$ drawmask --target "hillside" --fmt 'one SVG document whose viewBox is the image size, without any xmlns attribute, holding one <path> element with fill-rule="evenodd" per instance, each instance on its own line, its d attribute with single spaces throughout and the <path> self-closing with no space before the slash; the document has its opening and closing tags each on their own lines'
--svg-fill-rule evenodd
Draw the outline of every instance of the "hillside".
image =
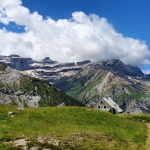
<svg viewBox="0 0 150 150">
<path fill-rule="evenodd" d="M 123 64 L 121 61 L 115 60 L 116 61 L 111 61 L 99 63 L 92 64 L 86 67 L 81 71 L 74 76 L 74 77 L 62 80 L 56 83 L 56 86 L 65 92 L 69 95 L 75 98 L 80 100 L 89 105 L 92 105 L 102 97 L 107 96 L 109 96 L 113 98 L 116 103 L 118 103 L 123 110 L 126 111 L 133 113 L 140 113 L 138 112 L 150 113 L 150 81 L 146 79 L 142 72 L 136 67 L 131 66 Z M 67 85 L 68 86 L 63 86 L 63 85 Z"/>
<path fill-rule="evenodd" d="M 6 150 L 11 149 L 21 149 L 26 146 L 27 149 L 34 148 L 45 148 L 58 150 L 69 149 L 67 150 L 80 149 L 80 150 L 84 149 L 91 150 L 89 149 L 116 150 L 145 150 L 145 145 L 147 133 L 147 129 L 145 124 L 140 122 L 128 119 L 124 117 L 112 115 L 113 114 L 98 111 L 90 110 L 85 108 L 79 107 L 68 107 L 58 108 L 54 107 L 44 108 L 26 108 L 24 112 L 19 112 L 16 108 L 4 105 L 0 105 L 0 149 Z M 15 113 L 9 116 L 7 115 L 10 111 Z M 22 147 L 18 145 L 22 145 Z"/>
<path fill-rule="evenodd" d="M 57 89 L 55 88 L 46 81 L 44 81 L 31 77 L 20 74 L 18 71 L 9 68 L 5 69 L 7 68 L 4 69 L 4 66 L 1 65 L 0 80 L 0 103 L 9 104 L 21 107 L 26 106 L 32 107 L 47 106 L 56 106 L 62 103 L 64 103 L 67 105 L 82 105 L 81 102 L 79 102 L 76 100 L 68 96 Z"/>
</svg>

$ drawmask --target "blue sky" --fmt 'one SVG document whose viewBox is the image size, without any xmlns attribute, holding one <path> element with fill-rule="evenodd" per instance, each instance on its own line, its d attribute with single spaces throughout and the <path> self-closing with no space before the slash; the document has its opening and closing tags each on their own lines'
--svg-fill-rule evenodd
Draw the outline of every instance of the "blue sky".
<svg viewBox="0 0 150 150">
<path fill-rule="evenodd" d="M 150 21 L 149 17 L 150 11 L 150 0 L 43 0 L 23 0 L 21 5 L 21 0 L 12 0 L 12 3 L 8 4 L 12 11 L 15 15 L 11 15 L 7 10 L 6 24 L 0 17 L 0 29 L 3 30 L 4 28 L 9 32 L 5 32 L 2 36 L 6 35 L 6 39 L 0 51 L 3 54 L 16 53 L 27 57 L 31 56 L 33 58 L 38 59 L 47 56 L 57 60 L 64 61 L 68 60 L 71 61 L 88 59 L 96 60 L 101 59 L 118 58 L 123 60 L 124 62 L 139 65 L 142 69 L 150 71 L 149 63 L 150 64 L 150 42 Z M 43 26 L 43 24 L 47 19 L 49 16 L 53 21 L 52 25 L 47 24 Z M 90 17 L 89 14 L 95 14 L 101 18 Z M 70 22 L 69 18 L 73 18 L 74 27 Z M 84 26 L 87 30 L 83 32 L 82 26 L 84 21 Z M 25 13 L 24 8 L 28 9 L 30 11 Z M 76 38 L 75 43 L 69 44 Z M 47 37 L 44 36 L 45 41 L 41 37 L 46 34 Z M 42 16 L 45 20 L 38 19 Z M 74 31 L 74 28 L 79 28 L 79 30 Z M 75 37 L 79 34 L 79 40 Z M 62 19 L 61 23 L 56 20 Z M 33 17 L 35 11 L 38 13 Z M 9 31 L 16 33 L 12 35 Z M 59 40 L 55 44 L 55 39 Z M 143 61 L 148 63 L 143 65 Z M 77 13 L 72 15 L 73 12 L 79 12 Z M 5 0 L 3 3 L 7 2 L 9 0 Z M 104 34 L 104 37 L 101 41 L 101 38 Z M 61 25 L 58 29 L 59 22 Z M 15 6 L 19 6 L 17 10 Z M 91 35 L 87 35 L 90 31 Z M 108 42 L 104 40 L 108 38 Z M 61 40 L 63 36 L 64 41 Z M 17 13 L 14 13 L 15 9 Z M 80 13 L 81 10 L 84 13 Z M 104 18 L 108 20 L 100 19 Z M 67 27 L 65 25 L 67 21 Z M 60 39 L 60 33 L 62 36 Z M 97 31 L 99 32 L 92 32 Z"/>
<path fill-rule="evenodd" d="M 150 1 L 148 0 L 47 0 L 43 2 L 42 0 L 34 0 L 30 1 L 28 0 L 24 0 L 24 5 L 28 7 L 32 11 L 37 11 L 44 16 L 50 16 L 54 19 L 65 18 L 70 18 L 72 12 L 77 11 L 82 11 L 88 13 L 95 13 L 99 15 L 99 16 L 106 17 L 108 20 L 114 27 L 117 31 L 122 33 L 126 36 L 137 38 L 146 41 L 146 42 L 150 48 L 150 20 L 149 16 L 150 12 Z M 149 65 L 145 65 L 141 67 L 144 69 L 149 69 Z"/>
<path fill-rule="evenodd" d="M 126 36 L 137 38 L 143 40 L 145 40 L 150 47 L 150 16 L 149 18 L 150 10 L 150 1 L 148 0 L 45 0 L 44 2 L 41 0 L 23 0 L 23 5 L 27 7 L 33 12 L 33 11 L 37 11 L 44 16 L 50 16 L 54 19 L 65 18 L 69 18 L 71 17 L 71 13 L 75 11 L 82 11 L 88 14 L 93 13 L 99 15 L 99 16 L 107 18 L 110 23 L 114 26 L 117 31 L 122 33 Z"/>
</svg>

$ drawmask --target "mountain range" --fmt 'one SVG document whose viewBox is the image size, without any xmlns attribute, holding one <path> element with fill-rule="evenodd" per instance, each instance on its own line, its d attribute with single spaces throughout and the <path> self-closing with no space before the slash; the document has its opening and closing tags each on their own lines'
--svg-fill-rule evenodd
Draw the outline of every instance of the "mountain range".
<svg viewBox="0 0 150 150">
<path fill-rule="evenodd" d="M 24 77 L 27 77 L 38 81 L 34 82 L 31 84 L 39 82 L 42 84 L 48 84 L 49 87 L 53 87 L 57 92 L 63 93 L 65 96 L 63 100 L 51 98 L 51 103 L 47 103 L 48 97 L 47 100 L 41 105 L 56 105 L 68 99 L 68 97 L 72 99 L 73 104 L 77 105 L 83 104 L 88 106 L 92 106 L 101 98 L 105 96 L 109 96 L 113 98 L 113 99 L 125 112 L 136 113 L 142 112 L 146 113 L 150 113 L 150 74 L 144 74 L 141 69 L 135 66 L 129 65 L 122 62 L 121 60 L 115 59 L 105 61 L 93 62 L 89 60 L 78 62 L 74 62 L 62 63 L 54 61 L 47 57 L 40 61 L 36 61 L 29 58 L 24 58 L 17 55 L 12 55 L 8 56 L 0 56 L 0 63 L 8 66 L 12 68 L 13 71 Z M 15 68 L 18 71 L 14 71 Z M 51 94 L 48 95 L 51 97 Z"/>
</svg>

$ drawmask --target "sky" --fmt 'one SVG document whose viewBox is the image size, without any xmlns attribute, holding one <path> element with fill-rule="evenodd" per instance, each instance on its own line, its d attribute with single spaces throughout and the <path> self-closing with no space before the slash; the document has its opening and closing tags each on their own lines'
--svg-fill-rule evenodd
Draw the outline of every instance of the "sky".
<svg viewBox="0 0 150 150">
<path fill-rule="evenodd" d="M 146 72 L 150 72 L 150 30 L 150 21 L 149 17 L 150 11 L 150 0 L 45 0 L 43 3 L 43 0 L 0 0 L 0 54 L 4 55 L 17 54 L 26 57 L 31 57 L 34 59 L 39 60 L 48 56 L 52 59 L 63 62 L 79 61 L 87 59 L 94 61 L 113 59 L 120 59 L 125 63 L 139 66 Z"/>
</svg>

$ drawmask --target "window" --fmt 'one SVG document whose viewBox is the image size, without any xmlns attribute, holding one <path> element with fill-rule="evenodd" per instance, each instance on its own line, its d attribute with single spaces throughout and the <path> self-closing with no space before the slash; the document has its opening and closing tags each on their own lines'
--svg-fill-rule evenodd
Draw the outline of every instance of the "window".
<svg viewBox="0 0 150 150">
<path fill-rule="evenodd" d="M 100 106 L 98 106 L 98 109 L 100 109 Z"/>
<path fill-rule="evenodd" d="M 100 101 L 101 105 L 103 102 L 104 101 Z"/>
<path fill-rule="evenodd" d="M 106 109 L 106 106 L 104 106 L 104 109 Z"/>
</svg>

